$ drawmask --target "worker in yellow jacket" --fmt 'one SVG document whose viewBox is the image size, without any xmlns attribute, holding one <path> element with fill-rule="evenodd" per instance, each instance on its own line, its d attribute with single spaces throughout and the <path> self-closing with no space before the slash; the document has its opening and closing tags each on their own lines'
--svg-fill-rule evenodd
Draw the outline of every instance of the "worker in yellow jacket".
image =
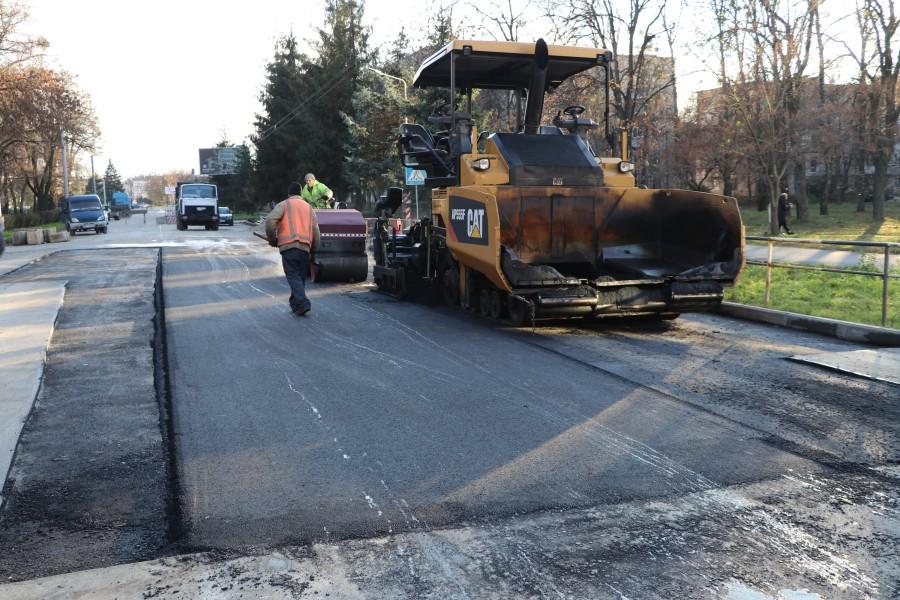
<svg viewBox="0 0 900 600">
<path fill-rule="evenodd" d="M 301 194 L 302 198 L 314 208 L 331 208 L 331 201 L 333 197 L 333 192 L 324 184 L 317 181 L 314 173 L 307 173 L 305 176 L 305 184 L 302 189 Z"/>
</svg>

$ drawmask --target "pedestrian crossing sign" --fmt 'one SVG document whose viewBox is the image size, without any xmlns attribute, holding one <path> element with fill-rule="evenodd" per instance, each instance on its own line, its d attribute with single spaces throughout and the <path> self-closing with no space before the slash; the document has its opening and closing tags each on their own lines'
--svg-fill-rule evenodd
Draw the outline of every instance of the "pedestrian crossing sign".
<svg viewBox="0 0 900 600">
<path fill-rule="evenodd" d="M 405 175 L 406 185 L 413 186 L 420 186 L 424 185 L 426 176 L 426 171 L 422 169 L 415 169 L 411 167 L 405 167 Z"/>
</svg>

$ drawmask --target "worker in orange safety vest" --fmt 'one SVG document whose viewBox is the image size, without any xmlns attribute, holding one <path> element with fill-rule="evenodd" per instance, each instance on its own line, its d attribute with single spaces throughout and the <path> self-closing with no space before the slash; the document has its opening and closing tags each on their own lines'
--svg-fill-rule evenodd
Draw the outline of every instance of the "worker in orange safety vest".
<svg viewBox="0 0 900 600">
<path fill-rule="evenodd" d="M 301 197 L 301 183 L 292 181 L 288 190 L 288 198 L 278 203 L 266 218 L 266 236 L 270 245 L 279 249 L 286 278 L 291 290 L 289 301 L 291 310 L 298 315 L 305 315 L 311 308 L 311 304 L 305 293 L 305 286 L 310 264 L 319 245 L 320 234 L 315 212 L 308 202 Z"/>
</svg>

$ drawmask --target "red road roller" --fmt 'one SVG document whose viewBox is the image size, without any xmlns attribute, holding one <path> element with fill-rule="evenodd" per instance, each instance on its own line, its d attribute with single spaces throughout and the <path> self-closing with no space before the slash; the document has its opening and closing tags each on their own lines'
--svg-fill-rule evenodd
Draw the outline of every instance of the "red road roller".
<svg viewBox="0 0 900 600">
<path fill-rule="evenodd" d="M 349 282 L 366 281 L 368 274 L 368 257 L 366 251 L 366 223 L 361 213 L 353 209 L 315 209 L 321 235 L 319 247 L 315 258 L 316 264 L 312 272 L 312 281 Z"/>
</svg>

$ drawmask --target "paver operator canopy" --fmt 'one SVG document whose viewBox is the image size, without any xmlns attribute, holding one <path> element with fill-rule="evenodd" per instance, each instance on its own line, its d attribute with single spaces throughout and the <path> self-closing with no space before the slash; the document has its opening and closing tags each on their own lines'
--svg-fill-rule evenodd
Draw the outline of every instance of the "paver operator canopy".
<svg viewBox="0 0 900 600">
<path fill-rule="evenodd" d="M 549 45 L 542 40 L 535 43 L 465 40 L 453 40 L 426 59 L 415 75 L 413 86 L 421 88 L 449 88 L 448 103 L 451 108 L 446 115 L 429 117 L 429 121 L 447 128 L 447 137 L 435 139 L 423 126 L 415 124 L 405 126 L 406 133 L 421 136 L 422 143 L 409 149 L 426 150 L 416 156 L 400 151 L 404 164 L 424 169 L 433 178 L 430 187 L 452 184 L 452 180 L 438 178 L 454 176 L 460 171 L 457 161 L 461 155 L 472 151 L 472 92 L 477 89 L 514 90 L 517 112 L 515 133 L 534 134 L 547 132 L 541 130 L 545 93 L 556 89 L 567 79 L 594 68 L 603 69 L 604 112 L 603 119 L 605 138 L 612 148 L 615 144 L 609 130 L 609 67 L 613 53 L 607 49 Z M 579 157 L 565 161 L 557 169 L 575 166 L 589 166 L 596 170 L 599 165 L 586 133 L 601 126 L 592 119 L 581 117 L 585 107 L 571 106 L 560 112 L 553 121 L 552 133 L 572 133 L 581 138 L 586 148 L 569 150 L 569 156 L 587 153 L 588 165 Z M 519 154 L 505 157 L 522 166 L 534 160 L 536 154 L 552 155 L 560 153 L 545 146 L 526 153 L 527 157 L 521 156 L 521 142 L 507 138 L 509 145 L 519 145 L 520 153 L 509 147 L 506 154 Z M 633 185 L 629 162 L 626 171 L 611 170 L 612 185 Z M 554 143 L 562 148 L 574 145 L 574 140 L 544 140 L 540 143 L 547 145 Z M 466 95 L 466 112 L 457 111 L 459 93 Z M 438 150 L 437 155 L 428 156 L 430 148 Z M 528 98 L 523 113 L 522 98 Z M 600 184 L 600 180 L 595 177 L 590 183 Z"/>
<path fill-rule="evenodd" d="M 554 90 L 567 79 L 596 67 L 604 68 L 605 113 L 604 118 L 606 138 L 611 143 L 609 132 L 609 77 L 608 68 L 613 56 L 611 51 L 600 48 L 548 45 L 542 39 L 535 43 L 467 40 L 453 40 L 436 52 L 421 65 L 414 78 L 413 86 L 421 88 L 450 86 L 450 105 L 454 104 L 458 90 L 467 90 L 467 112 L 471 114 L 471 90 L 476 89 L 515 90 L 518 111 L 517 130 L 526 133 L 537 133 L 540 125 L 545 93 Z M 522 124 L 521 104 L 522 93 L 527 93 L 527 105 Z"/>
<path fill-rule="evenodd" d="M 565 80 L 598 65 L 608 64 L 612 59 L 612 52 L 606 49 L 565 46 L 519 42 L 456 40 L 450 42 L 423 62 L 415 76 L 413 85 L 420 88 L 437 87 L 447 87 L 451 75 L 450 64 L 456 54 L 464 59 L 456 58 L 455 87 L 459 89 L 527 89 L 532 81 L 536 55 L 542 46 L 546 49 L 546 73 L 544 91 L 555 88 Z"/>
</svg>

